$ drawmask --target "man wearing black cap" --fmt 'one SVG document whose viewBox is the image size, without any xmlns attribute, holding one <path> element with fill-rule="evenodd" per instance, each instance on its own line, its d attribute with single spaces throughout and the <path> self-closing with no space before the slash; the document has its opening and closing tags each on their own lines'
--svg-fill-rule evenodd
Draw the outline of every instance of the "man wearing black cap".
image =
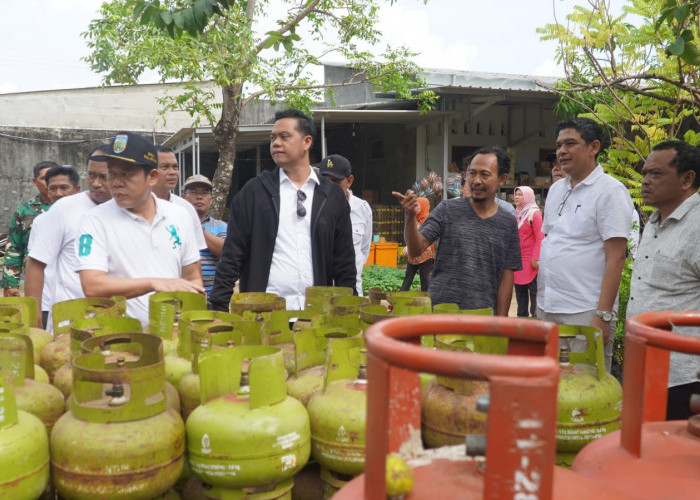
<svg viewBox="0 0 700 500">
<path fill-rule="evenodd" d="M 127 132 L 120 132 L 111 143 L 106 153 L 90 157 L 97 161 L 106 161 L 108 166 L 108 186 L 113 198 L 87 212 L 80 221 L 75 249 L 82 288 L 87 297 L 106 297 L 117 295 L 127 297 L 127 314 L 140 320 L 144 325 L 148 323 L 148 295 L 153 292 L 185 291 L 203 293 L 199 253 L 188 214 L 183 208 L 155 197 L 151 190 L 158 178 L 156 148 L 147 138 Z"/>
<path fill-rule="evenodd" d="M 226 239 L 216 273 L 210 301 L 213 309 L 227 312 L 234 286 L 240 277 L 239 288 L 241 292 L 269 292 L 284 297 L 288 309 L 304 309 L 305 288 L 309 286 L 341 286 L 354 288 L 356 284 L 356 273 L 349 205 L 342 191 L 325 177 L 317 175 L 310 165 L 309 154 L 315 131 L 313 121 L 300 111 L 291 109 L 275 113 L 275 122 L 270 138 L 270 151 L 277 168 L 262 173 L 245 184 L 232 201 Z"/>
<path fill-rule="evenodd" d="M 352 225 L 354 250 L 357 271 L 356 286 L 358 295 L 362 295 L 362 269 L 369 256 L 372 234 L 372 211 L 368 203 L 354 195 L 350 189 L 354 181 L 351 164 L 344 156 L 334 154 L 322 159 L 320 166 L 320 174 L 326 177 L 341 187 L 350 205 L 350 214 Z"/>
</svg>

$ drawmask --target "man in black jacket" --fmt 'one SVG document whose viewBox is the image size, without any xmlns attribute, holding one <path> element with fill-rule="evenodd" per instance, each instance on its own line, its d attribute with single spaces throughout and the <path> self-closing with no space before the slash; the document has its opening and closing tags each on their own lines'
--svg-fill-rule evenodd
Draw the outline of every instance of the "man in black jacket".
<svg viewBox="0 0 700 500">
<path fill-rule="evenodd" d="M 291 109 L 276 113 L 274 126 L 270 139 L 270 152 L 278 168 L 264 172 L 250 181 L 237 193 L 232 202 L 228 226 L 228 234 L 216 272 L 210 303 L 214 310 L 227 311 L 235 282 L 240 279 L 239 288 L 241 292 L 271 292 L 286 298 L 288 309 L 303 309 L 306 286 L 355 286 L 356 272 L 349 205 L 341 189 L 329 180 L 317 175 L 310 165 L 309 154 L 315 130 L 312 120 L 298 110 Z"/>
</svg>

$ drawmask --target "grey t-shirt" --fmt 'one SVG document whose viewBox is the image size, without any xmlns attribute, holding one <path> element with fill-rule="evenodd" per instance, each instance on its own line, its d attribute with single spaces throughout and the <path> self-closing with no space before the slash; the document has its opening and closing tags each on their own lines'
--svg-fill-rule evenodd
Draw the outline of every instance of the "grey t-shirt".
<svg viewBox="0 0 700 500">
<path fill-rule="evenodd" d="M 468 198 L 457 198 L 443 201 L 433 210 L 419 231 L 431 243 L 440 238 L 437 255 L 429 287 L 429 291 L 433 304 L 446 303 L 458 303 L 461 309 L 496 308 L 498 287 L 503 269 L 520 270 L 522 266 L 517 222 L 513 216 L 500 207 L 494 216 L 484 219 L 480 218 L 474 211 Z"/>
</svg>

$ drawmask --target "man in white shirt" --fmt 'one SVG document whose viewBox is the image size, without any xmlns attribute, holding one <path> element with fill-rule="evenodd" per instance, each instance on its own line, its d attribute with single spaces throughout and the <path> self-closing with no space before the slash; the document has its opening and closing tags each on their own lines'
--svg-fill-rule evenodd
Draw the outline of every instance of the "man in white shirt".
<svg viewBox="0 0 700 500">
<path fill-rule="evenodd" d="M 627 307 L 627 318 L 643 312 L 670 310 L 700 310 L 700 213 L 700 151 L 684 141 L 666 141 L 656 144 L 643 165 L 642 197 L 645 205 L 657 207 L 646 224 L 639 247 L 630 283 L 630 295 Z M 694 414 L 690 407 L 690 398 L 700 391 L 700 383 L 697 379 L 698 356 L 672 352 L 670 358 L 666 420 L 686 420 Z M 699 337 L 700 329 L 693 327 L 673 328 L 674 333 Z"/>
<path fill-rule="evenodd" d="M 50 311 L 53 303 L 83 296 L 78 277 L 74 271 L 73 242 L 76 225 L 84 211 L 95 206 L 99 202 L 93 200 L 93 196 L 106 196 L 105 201 L 111 196 L 101 183 L 97 188 L 91 177 L 100 172 L 106 177 L 106 163 L 88 161 L 88 191 L 80 193 L 79 175 L 71 166 L 53 167 L 46 174 L 48 193 L 53 203 L 50 209 L 36 218 L 29 238 L 25 280 L 25 295 L 34 298 L 37 303 L 37 326 L 53 331 L 50 319 Z M 89 156 L 98 151 L 104 152 L 105 145 L 92 151 Z M 87 200 L 87 203 L 75 204 L 76 200 Z M 93 195 L 94 190 L 99 195 Z"/>
<path fill-rule="evenodd" d="M 75 251 L 82 289 L 87 297 L 105 297 L 119 295 L 127 298 L 127 315 L 141 321 L 144 326 L 148 323 L 148 297 L 151 293 L 178 291 L 204 293 L 199 262 L 200 258 L 192 227 L 185 209 L 156 197 L 150 189 L 158 180 L 156 147 L 147 139 L 137 134 L 121 132 L 112 141 L 107 152 L 93 156 L 92 160 L 108 162 L 108 185 L 113 199 L 87 212 L 79 223 Z"/>
<path fill-rule="evenodd" d="M 326 177 L 341 187 L 350 205 L 350 213 L 353 235 L 353 242 L 355 253 L 357 273 L 357 284 L 356 288 L 358 295 L 362 296 L 362 272 L 364 265 L 368 258 L 372 239 L 372 210 L 367 202 L 354 195 L 350 189 L 354 181 L 351 164 L 346 158 L 335 153 L 323 159 L 320 165 L 320 174 Z"/>
<path fill-rule="evenodd" d="M 315 127 L 311 119 L 300 111 L 291 109 L 275 113 L 275 122 L 270 139 L 270 152 L 278 168 L 262 173 L 245 184 L 232 201 L 226 239 L 216 272 L 210 303 L 214 310 L 229 311 L 229 303 L 236 281 L 240 278 L 239 288 L 241 292 L 264 291 L 277 294 L 285 298 L 288 309 L 303 309 L 305 302 L 305 289 L 309 286 L 340 286 L 356 288 L 356 272 L 349 204 L 340 188 L 323 176 L 318 176 L 310 166 L 309 151 L 312 145 Z"/>
<path fill-rule="evenodd" d="M 159 198 L 176 204 L 186 209 L 191 219 L 198 250 L 205 250 L 207 246 L 198 214 L 190 202 L 171 192 L 171 191 L 177 187 L 179 179 L 179 166 L 176 155 L 172 149 L 166 146 L 159 145 L 156 146 L 158 158 L 158 168 L 157 166 L 158 177 L 156 182 L 152 189 L 153 193 Z"/>
<path fill-rule="evenodd" d="M 605 173 L 596 160 L 603 139 L 602 127 L 588 118 L 573 118 L 559 123 L 556 129 L 557 160 L 568 177 L 553 184 L 548 193 L 545 207 L 542 231 L 547 235 L 542 244 L 538 280 L 537 310 L 539 318 L 567 325 L 589 325 L 600 329 L 604 337 L 606 368 L 611 369 L 614 322 L 616 315 L 614 308 L 625 258 L 633 207 L 630 195 L 622 183 Z"/>
</svg>

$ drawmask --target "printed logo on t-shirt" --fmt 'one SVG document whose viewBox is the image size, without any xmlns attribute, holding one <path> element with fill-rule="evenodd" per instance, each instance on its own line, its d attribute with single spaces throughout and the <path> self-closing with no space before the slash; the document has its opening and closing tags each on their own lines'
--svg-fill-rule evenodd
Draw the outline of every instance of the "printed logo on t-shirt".
<svg viewBox="0 0 700 500">
<path fill-rule="evenodd" d="M 80 236 L 79 241 L 79 246 L 78 253 L 80 257 L 90 256 L 91 251 L 91 247 L 93 240 L 92 234 L 85 233 Z"/>
<path fill-rule="evenodd" d="M 172 225 L 166 227 L 166 229 L 170 234 L 170 239 L 172 242 L 172 247 L 173 249 L 177 249 L 181 247 L 181 242 L 177 229 L 174 225 L 170 224 Z"/>
</svg>

